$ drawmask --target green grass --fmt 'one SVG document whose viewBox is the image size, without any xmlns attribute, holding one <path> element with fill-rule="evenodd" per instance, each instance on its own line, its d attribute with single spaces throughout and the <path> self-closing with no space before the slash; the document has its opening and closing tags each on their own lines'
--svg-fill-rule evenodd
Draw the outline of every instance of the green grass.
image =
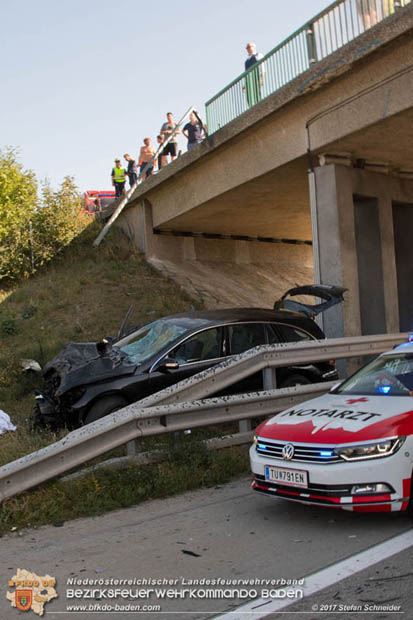
<svg viewBox="0 0 413 620">
<path fill-rule="evenodd" d="M 13 290 L 0 289 L 0 407 L 12 416 L 14 423 L 21 427 L 26 424 L 30 411 L 30 401 L 27 396 L 36 384 L 36 379 L 21 376 L 20 361 L 23 357 L 36 359 L 42 365 L 52 358 L 68 341 L 96 341 L 107 335 L 115 335 L 130 305 L 134 306 L 130 324 L 143 324 L 165 315 L 188 310 L 194 302 L 179 286 L 150 267 L 141 255 L 119 229 L 114 228 L 98 248 L 93 248 L 92 243 L 99 230 L 96 224 L 92 224 L 76 239 L 45 269 Z M 4 438 L 0 444 L 0 452 L 3 452 Z M 0 455 L 0 463 L 5 461 Z"/>
<path fill-rule="evenodd" d="M 33 358 L 43 365 L 69 341 L 95 341 L 106 335 L 115 335 L 130 305 L 135 306 L 129 324 L 137 325 L 146 323 L 165 315 L 189 310 L 191 306 L 200 307 L 175 283 L 153 269 L 119 229 L 113 228 L 100 246 L 95 249 L 92 244 L 99 230 L 95 222 L 61 252 L 57 258 L 39 273 L 12 289 L 0 288 L 0 407 L 10 415 L 18 431 L 0 435 L 0 466 L 41 448 L 63 437 L 66 432 L 53 433 L 46 430 L 32 430 L 31 413 L 33 402 L 33 390 L 40 382 L 40 378 L 21 374 L 20 359 Z M 128 468 L 121 471 L 104 470 L 81 479 L 63 483 L 55 481 L 3 502 L 0 511 L 0 533 L 29 524 L 37 525 L 105 512 L 145 500 L 224 481 L 237 474 L 247 470 L 246 448 L 237 448 L 207 453 L 198 442 L 201 436 L 196 432 L 190 440 L 197 448 L 180 455 L 166 437 L 158 441 L 170 451 L 169 463 Z M 102 458 L 124 455 L 124 448 L 118 448 Z M 148 438 L 142 449 L 152 449 L 156 444 L 156 440 Z"/>
<path fill-rule="evenodd" d="M 0 513 L 0 536 L 12 530 L 27 527 L 35 527 L 51 523 L 56 524 L 79 517 L 94 516 L 116 509 L 125 508 L 153 498 L 160 498 L 197 488 L 213 486 L 224 483 L 236 476 L 248 472 L 248 460 L 247 447 L 235 447 L 217 451 L 208 451 L 199 441 L 185 437 L 185 445 L 177 446 L 170 451 L 168 461 L 153 465 L 137 466 L 129 466 L 116 470 L 102 469 L 81 478 L 64 482 L 60 481 L 52 482 L 20 495 L 3 501 Z"/>
</svg>

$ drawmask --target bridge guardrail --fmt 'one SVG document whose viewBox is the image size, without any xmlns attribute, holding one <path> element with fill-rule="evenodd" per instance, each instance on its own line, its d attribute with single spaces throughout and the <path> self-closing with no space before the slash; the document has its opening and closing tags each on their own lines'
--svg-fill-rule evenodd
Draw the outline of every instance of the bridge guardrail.
<svg viewBox="0 0 413 620">
<path fill-rule="evenodd" d="M 339 49 L 376 24 L 410 3 L 410 0 L 338 0 L 321 12 L 268 53 L 256 64 L 239 76 L 205 103 L 208 134 L 213 133 L 306 71 L 317 62 Z"/>
<path fill-rule="evenodd" d="M 334 358 L 341 359 L 377 354 L 407 340 L 407 334 L 386 334 L 375 336 L 367 336 L 258 347 L 199 374 L 143 400 L 128 406 L 97 421 L 72 432 L 59 441 L 0 468 L 0 501 L 47 481 L 89 460 L 138 437 L 153 436 L 198 427 L 268 415 L 326 391 L 332 386 L 331 382 L 244 395 L 210 399 L 203 402 L 197 400 L 220 390 L 262 369 L 273 369 L 282 366 L 300 364 Z"/>
</svg>

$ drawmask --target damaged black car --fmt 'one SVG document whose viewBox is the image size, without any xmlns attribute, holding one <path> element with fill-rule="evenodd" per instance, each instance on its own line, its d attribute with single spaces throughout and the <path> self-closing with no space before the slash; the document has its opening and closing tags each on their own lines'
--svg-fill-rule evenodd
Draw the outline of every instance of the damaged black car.
<svg viewBox="0 0 413 620">
<path fill-rule="evenodd" d="M 260 345 L 321 339 L 325 336 L 312 317 L 331 306 L 342 301 L 345 289 L 324 285 L 309 285 L 290 289 L 276 305 L 274 309 L 239 308 L 182 313 L 162 318 L 138 328 L 127 331 L 124 324 L 115 339 L 106 339 L 96 343 L 68 343 L 54 359 L 47 363 L 43 371 L 44 388 L 36 391 L 34 423 L 43 426 L 76 428 L 99 419 L 110 413 L 150 395 L 234 356 Z M 334 361 L 277 369 L 277 386 L 284 387 L 333 380 L 338 376 Z M 262 371 L 244 378 L 219 395 L 258 391 L 263 389 Z M 313 295 L 324 300 L 321 304 L 311 305 L 287 299 L 288 295 Z"/>
</svg>

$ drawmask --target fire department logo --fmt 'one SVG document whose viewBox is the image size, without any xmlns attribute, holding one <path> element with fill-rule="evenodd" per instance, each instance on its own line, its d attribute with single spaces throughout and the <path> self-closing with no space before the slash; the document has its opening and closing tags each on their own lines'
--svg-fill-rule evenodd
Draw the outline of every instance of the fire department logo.
<svg viewBox="0 0 413 620">
<path fill-rule="evenodd" d="M 31 610 L 39 616 L 43 616 L 45 604 L 58 596 L 55 587 L 55 578 L 49 575 L 41 576 L 23 569 L 18 569 L 15 575 L 10 579 L 8 584 L 9 588 L 14 588 L 14 591 L 8 591 L 5 596 L 10 602 L 12 607 L 14 607 L 21 611 L 27 611 Z"/>
<path fill-rule="evenodd" d="M 33 597 L 33 593 L 31 589 L 16 589 L 15 594 L 15 600 L 16 606 L 19 610 L 23 611 L 27 611 L 31 608 L 32 604 Z"/>
</svg>

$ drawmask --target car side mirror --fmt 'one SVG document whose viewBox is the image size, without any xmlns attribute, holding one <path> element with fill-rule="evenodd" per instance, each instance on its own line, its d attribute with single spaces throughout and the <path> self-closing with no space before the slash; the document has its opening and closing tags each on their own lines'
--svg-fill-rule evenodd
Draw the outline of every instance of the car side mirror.
<svg viewBox="0 0 413 620">
<path fill-rule="evenodd" d="M 160 372 L 167 373 L 172 370 L 175 370 L 179 368 L 179 364 L 174 358 L 167 356 L 165 356 L 154 369 Z"/>
</svg>

